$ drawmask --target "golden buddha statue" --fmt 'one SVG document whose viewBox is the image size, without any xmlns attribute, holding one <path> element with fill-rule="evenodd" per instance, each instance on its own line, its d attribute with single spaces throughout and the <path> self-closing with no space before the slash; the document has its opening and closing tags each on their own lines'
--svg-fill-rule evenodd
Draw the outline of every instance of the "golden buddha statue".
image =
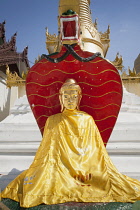
<svg viewBox="0 0 140 210">
<path fill-rule="evenodd" d="M 97 127 L 92 117 L 86 113 L 79 110 L 79 105 L 82 95 L 80 86 L 72 79 L 68 79 L 62 86 L 60 90 L 60 100 L 62 112 L 49 117 L 46 123 L 42 140 L 33 162 L 29 168 L 29 169 L 23 172 L 14 180 L 10 183 L 2 193 L 2 198 L 9 198 L 18 202 L 20 202 L 20 206 L 25 208 L 36 206 L 43 203 L 46 204 L 53 204 L 69 202 L 71 201 L 76 202 L 135 202 L 136 200 L 140 200 L 140 182 L 119 173 L 111 161 L 104 146 L 103 142 Z"/>
</svg>

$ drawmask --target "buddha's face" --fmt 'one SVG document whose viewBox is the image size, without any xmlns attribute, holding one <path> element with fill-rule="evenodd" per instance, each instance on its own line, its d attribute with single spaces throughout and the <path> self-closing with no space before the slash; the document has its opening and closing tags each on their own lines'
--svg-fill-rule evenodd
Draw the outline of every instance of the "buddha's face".
<svg viewBox="0 0 140 210">
<path fill-rule="evenodd" d="M 65 109 L 72 110 L 76 109 L 78 104 L 79 96 L 78 91 L 74 89 L 67 89 L 66 91 L 65 89 L 62 95 L 62 102 Z"/>
</svg>

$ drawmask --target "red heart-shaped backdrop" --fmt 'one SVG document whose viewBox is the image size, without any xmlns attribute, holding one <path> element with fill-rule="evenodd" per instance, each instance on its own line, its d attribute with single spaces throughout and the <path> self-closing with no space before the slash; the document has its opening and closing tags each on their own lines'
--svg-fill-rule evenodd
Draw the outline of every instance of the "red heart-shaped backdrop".
<svg viewBox="0 0 140 210">
<path fill-rule="evenodd" d="M 80 86 L 82 90 L 82 99 L 80 105 L 80 110 L 84 111 L 93 116 L 94 119 L 98 127 L 102 137 L 105 144 L 107 143 L 112 131 L 116 121 L 120 108 L 122 100 L 122 83 L 118 72 L 116 68 L 110 63 L 101 57 L 97 57 L 93 60 L 88 62 L 82 62 L 74 58 L 72 54 L 69 54 L 63 61 L 56 63 L 49 62 L 47 59 L 43 59 L 33 66 L 29 71 L 26 82 L 26 87 L 27 95 L 30 105 L 42 134 L 44 129 L 45 123 L 48 117 L 49 116 L 60 112 L 59 94 L 59 90 L 62 85 L 66 79 L 71 78 L 75 79 Z M 85 58 L 94 54 L 82 51 L 77 44 L 74 48 L 75 52 L 80 56 Z M 51 58 L 57 58 L 63 55 L 67 50 L 63 45 L 61 52 L 56 55 L 51 56 Z"/>
</svg>

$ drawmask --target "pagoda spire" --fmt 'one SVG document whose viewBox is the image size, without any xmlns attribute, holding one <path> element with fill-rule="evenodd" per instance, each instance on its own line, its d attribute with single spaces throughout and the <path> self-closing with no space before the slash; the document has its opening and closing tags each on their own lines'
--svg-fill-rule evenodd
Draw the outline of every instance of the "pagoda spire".
<svg viewBox="0 0 140 210">
<path fill-rule="evenodd" d="M 29 66 L 29 62 L 27 56 L 28 51 L 28 47 L 25 48 L 22 53 L 18 52 L 17 53 L 16 43 L 16 39 L 17 33 L 14 33 L 10 40 L 8 41 L 6 41 L 5 30 L 5 23 L 7 22 L 3 21 L 5 22 L 0 23 L 0 72 L 2 71 L 5 75 L 6 73 L 6 65 L 9 65 L 9 68 L 11 72 L 17 72 L 18 75 L 20 75 L 22 71 L 26 72 L 28 70 Z M 22 69 L 20 68 L 22 65 Z"/>
</svg>

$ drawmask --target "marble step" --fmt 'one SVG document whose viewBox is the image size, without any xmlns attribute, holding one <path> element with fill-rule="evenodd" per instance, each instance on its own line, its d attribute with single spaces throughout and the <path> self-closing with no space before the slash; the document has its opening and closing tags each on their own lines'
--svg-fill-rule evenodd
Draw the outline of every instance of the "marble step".
<svg viewBox="0 0 140 210">
<path fill-rule="evenodd" d="M 34 139 L 34 141 L 10 141 L 12 142 L 6 141 L 0 141 L 0 154 L 7 153 L 26 153 L 33 153 L 35 156 L 35 153 L 38 147 L 39 147 L 40 141 Z M 125 154 L 132 155 L 139 154 L 140 156 L 140 140 L 136 142 L 127 142 L 129 141 L 123 142 L 112 142 L 108 143 L 107 148 L 107 152 L 108 150 L 109 154 L 122 155 L 120 154 L 127 155 Z"/>
</svg>

